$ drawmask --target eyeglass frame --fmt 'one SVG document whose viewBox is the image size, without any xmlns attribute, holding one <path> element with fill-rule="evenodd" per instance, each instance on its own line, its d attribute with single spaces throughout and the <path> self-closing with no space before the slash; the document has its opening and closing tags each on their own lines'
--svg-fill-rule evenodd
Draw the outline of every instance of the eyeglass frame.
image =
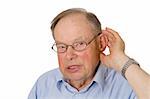
<svg viewBox="0 0 150 99">
<path fill-rule="evenodd" d="M 56 48 L 56 51 L 54 48 L 55 45 L 57 49 L 57 47 L 57 43 L 54 43 L 51 48 L 53 48 L 51 49 L 55 51 L 55 52 L 61 53 L 65 53 L 67 50 L 69 46 L 71 46 L 74 50 L 79 52 L 85 50 L 88 46 L 95 38 L 101 34 L 102 33 L 99 33 L 96 35 L 89 41 L 87 42 L 83 41 L 81 41 L 85 43 L 85 48 L 84 48 L 81 50 L 77 50 L 75 46 L 74 48 L 74 44 L 77 43 L 79 42 L 76 42 L 71 45 L 69 45 L 63 43 L 59 43 L 58 44 L 62 44 L 65 45 L 65 50 L 61 52 L 59 52 Z"/>
</svg>

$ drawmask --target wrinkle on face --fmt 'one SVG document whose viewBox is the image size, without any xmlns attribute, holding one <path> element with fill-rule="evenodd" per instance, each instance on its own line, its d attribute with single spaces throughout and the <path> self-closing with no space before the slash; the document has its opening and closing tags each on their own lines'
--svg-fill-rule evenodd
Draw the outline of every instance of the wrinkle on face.
<svg viewBox="0 0 150 99">
<path fill-rule="evenodd" d="M 79 90 L 84 87 L 91 82 L 92 79 L 95 73 L 96 66 L 99 60 L 98 49 L 98 45 L 95 44 L 96 40 L 94 40 L 94 41 L 90 43 L 84 51 L 80 52 L 73 50 L 75 49 L 70 48 L 69 47 L 68 52 L 62 53 L 58 53 L 58 60 L 60 67 L 60 69 L 65 79 L 67 79 L 68 83 Z M 93 37 L 94 37 L 94 33 L 93 29 L 90 24 L 84 16 L 80 14 L 75 14 L 73 15 L 67 16 L 60 20 L 57 24 L 54 30 L 56 43 L 57 42 L 59 42 L 64 43 L 70 45 L 78 41 L 83 40 L 87 42 Z M 77 71 L 73 72 L 70 72 L 66 67 L 71 65 L 77 65 L 81 66 L 78 68 L 77 66 Z"/>
</svg>

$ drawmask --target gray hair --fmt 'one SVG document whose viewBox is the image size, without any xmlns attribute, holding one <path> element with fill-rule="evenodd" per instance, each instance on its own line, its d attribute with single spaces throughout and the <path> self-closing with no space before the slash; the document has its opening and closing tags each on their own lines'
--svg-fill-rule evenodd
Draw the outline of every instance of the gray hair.
<svg viewBox="0 0 150 99">
<path fill-rule="evenodd" d="M 71 14 L 76 13 L 80 13 L 86 16 L 87 20 L 93 25 L 94 25 L 94 29 L 99 32 L 101 33 L 101 24 L 97 17 L 96 16 L 96 15 L 90 12 L 87 12 L 85 9 L 81 8 L 71 8 L 73 9 L 68 9 L 64 11 L 59 14 L 52 20 L 51 25 L 51 29 L 53 37 L 54 39 L 54 29 L 58 22 L 64 17 Z"/>
</svg>

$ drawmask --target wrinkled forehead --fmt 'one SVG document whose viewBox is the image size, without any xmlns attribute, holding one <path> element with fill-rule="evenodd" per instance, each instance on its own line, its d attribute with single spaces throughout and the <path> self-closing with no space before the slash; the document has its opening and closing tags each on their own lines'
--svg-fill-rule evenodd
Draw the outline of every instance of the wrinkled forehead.
<svg viewBox="0 0 150 99">
<path fill-rule="evenodd" d="M 65 17 L 60 20 L 59 21 L 55 27 L 54 32 L 55 40 L 58 41 L 64 41 L 68 42 L 72 41 L 71 42 L 80 40 L 84 40 L 90 37 L 95 33 L 92 32 L 94 32 L 92 27 L 90 23 L 86 18 L 84 15 L 80 14 L 71 14 L 73 15 L 69 15 Z"/>
</svg>

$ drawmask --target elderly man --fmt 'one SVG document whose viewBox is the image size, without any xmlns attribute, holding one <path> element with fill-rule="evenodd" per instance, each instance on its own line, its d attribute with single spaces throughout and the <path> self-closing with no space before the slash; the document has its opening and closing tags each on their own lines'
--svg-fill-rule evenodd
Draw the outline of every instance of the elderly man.
<svg viewBox="0 0 150 99">
<path fill-rule="evenodd" d="M 51 28 L 55 42 L 51 49 L 57 52 L 59 65 L 59 69 L 52 70 L 44 74 L 38 79 L 30 93 L 28 99 L 57 99 L 55 98 L 62 99 L 97 99 L 134 99 L 138 98 L 143 99 L 150 99 L 150 75 L 145 72 L 141 69 L 139 64 L 133 59 L 132 59 L 124 53 L 125 45 L 123 41 L 117 32 L 109 28 L 104 29 L 106 30 L 101 30 L 101 25 L 99 21 L 96 16 L 92 13 L 86 11 L 86 10 L 78 8 L 72 8 L 74 9 L 69 9 L 63 12 L 56 16 L 52 22 Z M 109 48 L 110 54 L 106 56 L 103 52 L 107 46 Z"/>
</svg>

